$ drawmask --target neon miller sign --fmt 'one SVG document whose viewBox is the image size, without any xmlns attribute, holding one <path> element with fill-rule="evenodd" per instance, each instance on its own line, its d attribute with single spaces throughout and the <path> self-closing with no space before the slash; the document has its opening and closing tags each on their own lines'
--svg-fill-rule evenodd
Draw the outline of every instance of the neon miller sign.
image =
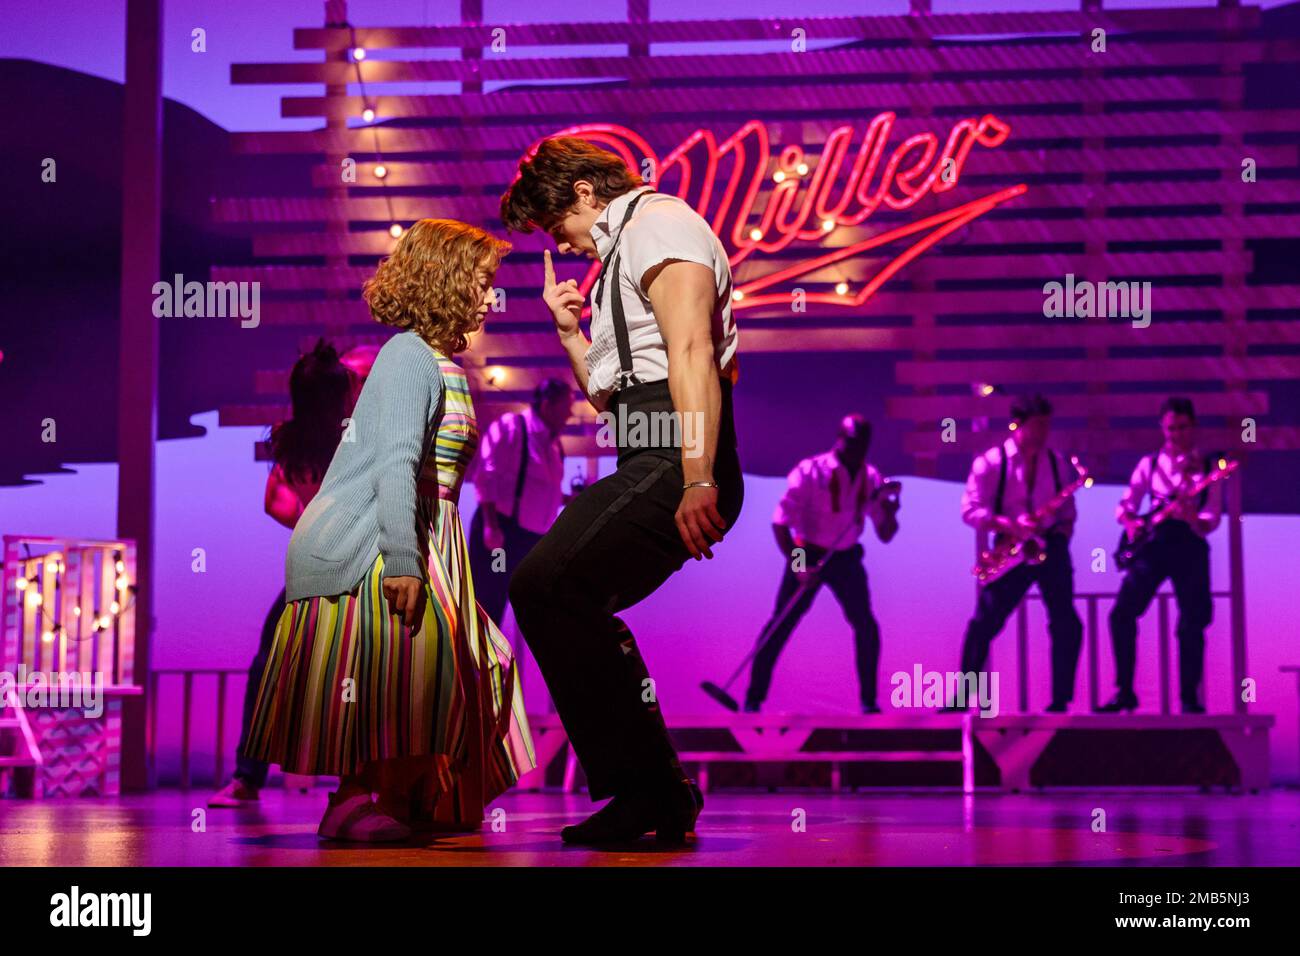
<svg viewBox="0 0 1300 956">
<path fill-rule="evenodd" d="M 772 148 L 766 123 L 752 119 L 720 144 L 710 130 L 699 129 L 660 160 L 648 142 L 630 128 L 612 124 L 583 124 L 559 131 L 556 136 L 577 136 L 613 149 L 636 171 L 649 167 L 652 185 L 677 176 L 676 196 L 689 200 L 727 247 L 732 268 L 758 253 L 775 253 L 795 242 L 823 242 L 842 228 L 857 227 L 882 206 L 899 211 L 908 209 L 928 195 L 945 193 L 957 186 L 972 147 L 996 148 L 1007 140 L 1011 127 L 991 114 L 957 120 L 941 149 L 935 132 L 917 133 L 897 145 L 882 166 L 881 160 L 897 114 L 884 111 L 873 118 L 849 167 L 853 127 L 846 125 L 833 129 L 815 166 L 810 169 L 800 146 L 782 148 L 772 171 Z M 852 307 L 862 306 L 895 273 L 944 238 L 999 205 L 1028 191 L 1026 184 L 1001 189 L 908 224 L 898 226 L 736 285 L 735 310 L 791 302 L 793 291 L 775 291 L 778 286 L 834 264 L 904 240 L 912 240 L 856 291 L 806 294 L 805 301 Z M 762 213 L 754 214 L 756 200 L 764 187 L 770 187 Z M 597 262 L 583 280 L 584 292 L 590 288 L 600 268 Z M 719 167 L 730 159 L 730 170 L 725 179 L 719 178 Z"/>
</svg>

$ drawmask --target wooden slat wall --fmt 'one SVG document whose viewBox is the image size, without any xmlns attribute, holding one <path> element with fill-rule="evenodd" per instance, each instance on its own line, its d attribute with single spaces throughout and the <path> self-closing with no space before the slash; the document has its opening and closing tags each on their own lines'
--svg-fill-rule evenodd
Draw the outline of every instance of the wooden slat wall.
<svg viewBox="0 0 1300 956">
<path fill-rule="evenodd" d="M 864 303 L 857 292 L 890 259 L 875 249 L 799 276 L 798 285 L 826 299 L 795 315 L 783 304 L 736 302 L 744 351 L 894 352 L 898 360 L 887 414 L 912 425 L 906 444 L 918 473 L 934 473 L 943 454 L 966 455 L 991 438 L 969 426 L 1006 415 L 1005 393 L 1024 386 L 1051 390 L 1067 426 L 1060 436 L 1098 454 L 1150 446 L 1149 424 L 1165 385 L 1192 393 L 1223 438 L 1245 414 L 1261 420 L 1260 448 L 1298 448 L 1295 428 L 1269 426 L 1266 383 L 1300 376 L 1300 285 L 1254 283 L 1254 241 L 1300 236 L 1300 111 L 1249 109 L 1245 66 L 1300 60 L 1300 42 L 1264 34 L 1260 10 L 1227 2 L 1211 8 L 1065 12 L 931 15 L 917 2 L 914 15 L 672 22 L 649 22 L 644 4 L 632 0 L 627 23 L 505 25 L 511 56 L 493 55 L 479 5 L 466 0 L 460 27 L 299 28 L 293 46 L 322 52 L 322 62 L 235 65 L 233 83 L 314 86 L 283 98 L 283 116 L 323 118 L 322 131 L 236 135 L 241 154 L 317 154 L 308 196 L 218 199 L 214 219 L 252 233 L 256 265 L 218 267 L 213 280 L 262 282 L 263 321 L 365 342 L 381 335 L 359 300 L 359 287 L 393 243 L 387 226 L 427 216 L 455 217 L 498 230 L 497 202 L 523 153 L 541 137 L 596 119 L 632 128 L 662 157 L 700 128 L 725 139 L 754 117 L 767 123 L 773 153 L 798 145 L 814 169 L 828 134 L 852 125 L 848 164 L 874 115 L 897 113 L 884 156 L 910 135 L 933 131 L 941 142 L 958 119 L 993 114 L 1012 131 L 1001 147 L 973 147 L 956 188 L 901 212 L 882 208 L 860 223 L 775 251 L 734 249 L 737 286 L 999 190 L 1025 183 L 1027 188 L 910 263 Z M 514 236 L 515 250 L 496 277 L 509 303 L 464 357 L 485 419 L 521 401 L 537 379 L 564 370 L 537 293 L 542 237 Z M 1142 330 L 1126 320 L 1044 319 L 1042 285 L 1068 273 L 1089 281 L 1151 281 L 1154 319 Z M 285 368 L 259 373 L 246 403 L 222 410 L 223 424 L 266 424 L 284 415 Z M 727 53 L 727 41 L 787 40 L 796 25 L 812 40 L 842 40 L 837 49 Z M 357 70 L 367 83 L 460 83 L 461 93 L 360 93 Z M 518 55 L 520 47 L 626 44 L 628 55 Z M 721 45 L 717 53 L 677 55 L 650 45 L 707 39 Z M 347 62 L 351 45 L 398 51 L 393 59 Z M 340 187 L 337 169 L 343 156 L 357 160 L 358 182 Z M 946 417 L 961 422 L 959 442 L 943 443 L 938 425 Z M 1259 182 L 1242 183 L 1240 162 L 1248 156 L 1258 163 Z M 369 104 L 379 115 L 373 127 L 347 126 Z M 461 59 L 421 59 L 428 47 L 461 50 Z M 483 382 L 488 364 L 509 372 L 498 388 Z M 1107 30 L 1107 53 L 1089 49 L 1095 28 Z M 996 383 L 1003 394 L 980 400 L 970 387 Z M 579 424 L 567 441 L 576 450 L 590 438 Z M 591 271 L 569 265 L 560 272 L 590 282 Z M 485 82 L 526 84 L 483 93 Z M 838 300 L 832 290 L 842 280 L 851 291 Z M 373 176 L 381 157 L 388 176 Z"/>
</svg>

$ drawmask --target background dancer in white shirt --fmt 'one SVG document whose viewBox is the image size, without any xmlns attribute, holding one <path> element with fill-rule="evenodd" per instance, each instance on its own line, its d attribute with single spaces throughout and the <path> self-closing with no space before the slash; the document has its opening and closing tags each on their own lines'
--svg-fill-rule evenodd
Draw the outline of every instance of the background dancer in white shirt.
<svg viewBox="0 0 1300 956">
<path fill-rule="evenodd" d="M 896 517 L 900 502 L 875 468 L 866 463 L 872 428 L 862 415 L 852 414 L 842 419 L 836 444 L 831 451 L 802 460 L 788 475 L 788 488 L 776 508 L 772 528 L 786 564 L 773 615 L 763 630 L 768 635 L 754 659 L 744 710 L 756 713 L 767 695 L 778 656 L 804 614 L 811 606 L 823 581 L 830 587 L 853 631 L 862 712 L 878 713 L 876 681 L 880 649 L 880 630 L 872 610 L 860 539 L 869 515 L 877 536 L 884 544 L 892 540 L 900 527 Z M 808 584 L 794 605 L 781 616 L 801 586 Z M 826 562 L 814 577 L 814 567 L 825 558 Z"/>
</svg>

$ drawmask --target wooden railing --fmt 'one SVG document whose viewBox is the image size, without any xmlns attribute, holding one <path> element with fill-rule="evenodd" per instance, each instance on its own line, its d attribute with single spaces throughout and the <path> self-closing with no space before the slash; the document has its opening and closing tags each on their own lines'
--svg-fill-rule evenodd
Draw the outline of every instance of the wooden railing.
<svg viewBox="0 0 1300 956">
<path fill-rule="evenodd" d="M 1113 601 L 1118 593 L 1096 592 L 1076 592 L 1074 598 L 1085 602 L 1084 627 L 1084 650 L 1088 667 L 1088 701 L 1090 709 L 1095 709 L 1100 703 L 1099 669 L 1100 643 L 1100 602 L 1104 599 Z M 1163 590 L 1157 593 L 1154 600 L 1157 610 L 1157 638 L 1159 669 L 1160 713 L 1165 716 L 1171 713 L 1170 681 L 1172 676 L 1170 644 L 1171 635 L 1170 603 L 1176 599 L 1173 591 Z M 1018 686 L 1017 712 L 1029 713 L 1029 628 L 1028 601 L 1022 601 L 1016 613 L 1016 670 Z M 1211 591 L 1211 598 L 1230 598 L 1230 591 Z M 1042 601 L 1042 595 L 1033 590 L 1029 596 L 1036 600 Z M 1232 712 L 1237 711 L 1237 699 L 1234 695 Z"/>
<path fill-rule="evenodd" d="M 216 676 L 214 773 L 213 777 L 214 785 L 224 783 L 227 748 L 225 732 L 226 701 L 230 675 L 247 675 L 248 667 L 239 667 L 177 668 L 156 669 L 149 674 L 149 699 L 151 703 L 148 728 L 148 771 L 150 780 L 156 781 L 158 742 L 158 719 L 163 699 L 159 694 L 161 678 L 165 676 L 178 676 L 182 679 L 180 787 L 187 789 L 191 786 L 191 753 L 193 730 L 193 702 L 195 677 Z"/>
</svg>

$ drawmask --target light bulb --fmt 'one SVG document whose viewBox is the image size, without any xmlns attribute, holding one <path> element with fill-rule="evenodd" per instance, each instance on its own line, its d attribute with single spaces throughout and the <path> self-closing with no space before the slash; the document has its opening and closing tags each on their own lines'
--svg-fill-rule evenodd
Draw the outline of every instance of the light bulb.
<svg viewBox="0 0 1300 956">
<path fill-rule="evenodd" d="M 836 294 L 845 295 L 848 291 L 849 285 L 845 282 L 839 282 L 835 287 Z"/>
<path fill-rule="evenodd" d="M 784 171 L 779 170 L 774 173 L 773 178 L 773 182 L 780 183 L 784 181 L 786 177 L 786 175 Z"/>
<path fill-rule="evenodd" d="M 358 62 L 364 60 L 366 56 L 366 52 L 364 48 L 355 48 L 352 52 L 353 59 Z"/>
<path fill-rule="evenodd" d="M 361 115 L 363 120 L 368 123 L 373 121 L 375 117 L 375 111 L 367 106 L 363 111 Z"/>
<path fill-rule="evenodd" d="M 389 231 L 390 235 L 394 238 L 400 238 L 403 233 L 403 229 L 401 225 L 395 223 L 390 226 Z"/>
<path fill-rule="evenodd" d="M 373 171 L 376 178 L 383 179 L 387 174 L 387 170 L 385 166 L 381 164 L 375 166 Z"/>
<path fill-rule="evenodd" d="M 761 240 L 762 236 L 762 231 L 758 228 L 753 228 L 750 233 L 750 238 L 755 241 Z"/>
</svg>

